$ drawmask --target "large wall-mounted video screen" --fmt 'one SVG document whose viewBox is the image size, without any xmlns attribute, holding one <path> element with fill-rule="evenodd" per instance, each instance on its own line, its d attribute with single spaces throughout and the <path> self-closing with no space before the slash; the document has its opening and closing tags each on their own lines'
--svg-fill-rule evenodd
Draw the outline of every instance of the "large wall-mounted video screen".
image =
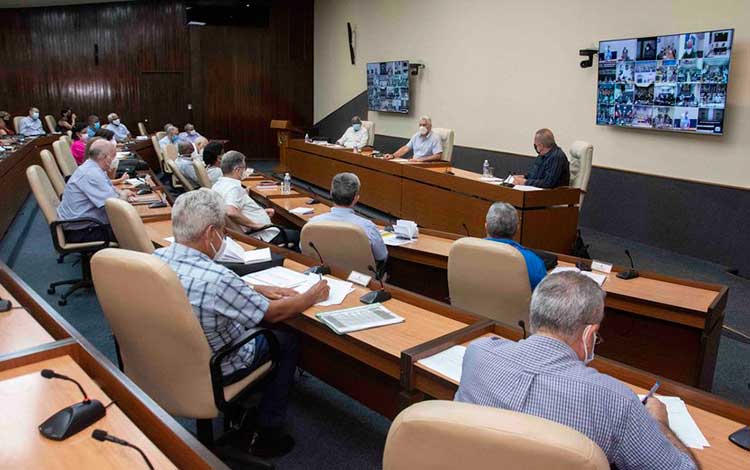
<svg viewBox="0 0 750 470">
<path fill-rule="evenodd" d="M 720 135 L 724 133 L 725 109 L 734 29 L 719 30 L 616 40 L 601 41 L 599 45 L 599 61 L 596 124 L 601 125 Z"/>
<path fill-rule="evenodd" d="M 384 112 L 409 113 L 409 61 L 391 61 L 389 62 L 368 63 L 367 68 L 368 110 Z"/>
</svg>

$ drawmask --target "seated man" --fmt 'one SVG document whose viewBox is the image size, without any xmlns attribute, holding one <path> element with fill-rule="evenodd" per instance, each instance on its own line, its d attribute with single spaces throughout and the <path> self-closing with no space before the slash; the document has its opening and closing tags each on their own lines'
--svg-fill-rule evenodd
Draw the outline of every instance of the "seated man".
<svg viewBox="0 0 750 470">
<path fill-rule="evenodd" d="M 90 222 L 81 222 L 64 225 L 65 238 L 68 242 L 78 243 L 96 241 L 116 241 L 105 208 L 105 201 L 109 198 L 119 198 L 130 201 L 134 199 L 134 193 L 129 190 L 118 191 L 113 185 L 107 173 L 115 159 L 116 151 L 115 145 L 102 138 L 94 138 L 89 141 L 86 150 L 86 160 L 73 173 L 65 186 L 63 199 L 57 209 L 57 215 L 60 220 L 68 220 L 80 218 L 89 218 L 98 221 L 101 225 Z"/>
<path fill-rule="evenodd" d="M 168 247 L 156 250 L 154 254 L 173 269 L 182 283 L 194 312 L 214 353 L 236 340 L 249 329 L 258 327 L 261 322 L 273 324 L 289 319 L 328 297 L 329 289 L 325 280 L 320 281 L 304 294 L 298 294 L 295 290 L 270 287 L 252 287 L 229 269 L 213 261 L 222 250 L 225 243 L 225 210 L 221 197 L 209 189 L 202 188 L 179 196 L 172 210 L 172 228 L 176 242 Z M 258 409 L 255 433 L 248 447 L 251 453 L 263 457 L 280 456 L 290 451 L 294 445 L 292 437 L 283 433 L 285 415 L 297 362 L 298 350 L 296 337 L 289 331 L 274 328 L 273 333 L 280 345 L 278 368 L 272 379 L 266 384 Z M 266 362 L 270 353 L 269 343 L 263 336 L 249 342 L 236 352 L 227 357 L 221 364 L 225 386 L 240 381 Z"/>
<path fill-rule="evenodd" d="M 119 116 L 115 113 L 110 113 L 107 118 L 109 122 L 105 128 L 113 132 L 116 140 L 119 143 L 125 142 L 131 138 L 131 135 L 128 129 L 125 125 L 121 123 Z"/>
<path fill-rule="evenodd" d="M 173 126 L 167 126 L 166 129 L 166 134 L 159 142 L 162 152 L 166 146 L 166 145 L 171 144 L 177 144 L 178 140 L 179 140 L 177 127 Z M 191 150 L 192 153 L 192 147 Z"/>
<path fill-rule="evenodd" d="M 570 181 L 570 176 L 569 163 L 564 151 L 557 146 L 555 140 L 554 136 L 551 130 L 545 128 L 537 131 L 534 137 L 534 148 L 538 155 L 529 171 L 526 175 L 514 175 L 514 184 L 533 186 L 541 188 L 552 188 L 569 185 Z"/>
<path fill-rule="evenodd" d="M 221 158 L 224 152 L 223 145 L 219 142 L 209 142 L 204 148 L 202 154 L 202 159 L 206 168 L 207 175 L 213 186 L 223 174 L 221 168 Z"/>
<path fill-rule="evenodd" d="M 408 143 L 400 148 L 393 154 L 386 154 L 385 159 L 401 158 L 409 152 L 413 150 L 413 160 L 425 162 L 432 161 L 438 161 L 442 159 L 442 141 L 439 136 L 431 132 L 432 128 L 431 118 L 428 116 L 422 116 L 419 121 L 419 131 L 410 139 Z"/>
<path fill-rule="evenodd" d="M 25 136 L 37 136 L 47 134 L 44 130 L 39 111 L 37 108 L 31 108 L 28 115 L 21 120 L 19 126 L 18 133 Z"/>
<path fill-rule="evenodd" d="M 184 131 L 178 135 L 181 140 L 186 140 L 194 144 L 198 138 L 203 137 L 195 129 L 194 125 L 190 123 L 186 123 L 184 127 Z"/>
<path fill-rule="evenodd" d="M 363 228 L 370 242 L 374 258 L 379 263 L 385 262 L 388 253 L 382 237 L 376 225 L 371 221 L 356 214 L 353 209 L 359 200 L 360 184 L 359 178 L 354 173 L 341 173 L 334 176 L 331 185 L 331 197 L 335 205 L 331 209 L 330 213 L 318 215 L 310 219 L 309 224 L 322 221 L 343 222 L 354 224 Z"/>
<path fill-rule="evenodd" d="M 352 125 L 348 128 L 340 139 L 336 143 L 348 148 L 355 148 L 360 149 L 366 146 L 369 137 L 368 130 L 362 126 L 361 120 L 358 116 L 354 116 L 351 120 Z"/>
<path fill-rule="evenodd" d="M 516 342 L 495 337 L 479 339 L 468 346 L 464 357 L 461 381 L 455 399 L 459 401 L 501 408 L 545 418 L 573 428 L 587 436 L 599 446 L 612 464 L 621 470 L 634 469 L 659 469 L 686 470 L 698 467 L 691 453 L 670 430 L 665 405 L 656 398 L 649 399 L 644 407 L 636 394 L 624 384 L 586 365 L 593 360 L 598 331 L 604 314 L 604 291 L 592 280 L 576 272 L 563 272 L 547 276 L 533 292 L 530 309 L 530 329 L 534 334 L 527 339 Z"/>
<path fill-rule="evenodd" d="M 247 191 L 241 184 L 242 177 L 246 169 L 245 157 L 242 153 L 235 151 L 226 152 L 221 160 L 222 177 L 211 187 L 222 197 L 226 206 L 226 212 L 229 219 L 246 231 L 256 230 L 272 223 L 270 218 L 274 213 L 274 209 L 264 209 L 248 195 Z M 284 242 L 284 234 L 281 234 L 279 229 L 274 227 L 249 234 L 265 242 L 277 245 Z M 296 246 L 299 242 L 299 231 L 284 228 L 287 242 Z"/>
<path fill-rule="evenodd" d="M 90 115 L 87 119 L 88 128 L 87 126 L 88 137 L 90 138 L 94 137 L 96 133 L 100 128 L 100 121 L 97 115 Z"/>
<path fill-rule="evenodd" d="M 490 208 L 487 213 L 485 227 L 487 235 L 487 240 L 503 243 L 511 246 L 518 250 L 523 256 L 525 261 L 531 289 L 534 290 L 537 285 L 547 274 L 543 260 L 536 254 L 532 251 L 515 242 L 512 238 L 516 233 L 518 225 L 518 217 L 516 209 L 510 204 L 502 202 L 496 202 Z"/>
<path fill-rule="evenodd" d="M 179 141 L 178 146 L 178 157 L 175 162 L 177 167 L 183 175 L 193 186 L 195 188 L 199 187 L 198 180 L 193 163 L 193 158 L 192 153 L 194 149 L 192 143 L 185 141 Z"/>
</svg>

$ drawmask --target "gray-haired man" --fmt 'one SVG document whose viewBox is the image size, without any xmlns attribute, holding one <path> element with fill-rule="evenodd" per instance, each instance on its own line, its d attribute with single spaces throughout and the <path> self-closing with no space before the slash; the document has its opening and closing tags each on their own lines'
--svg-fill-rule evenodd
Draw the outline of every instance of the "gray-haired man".
<svg viewBox="0 0 750 470">
<path fill-rule="evenodd" d="M 413 160 L 422 162 L 437 161 L 441 160 L 443 151 L 442 142 L 441 138 L 432 132 L 432 122 L 430 116 L 421 116 L 418 123 L 419 127 L 418 130 L 407 143 L 392 154 L 385 154 L 384 159 L 403 158 L 409 151 L 413 151 Z"/>
<path fill-rule="evenodd" d="M 109 123 L 104 127 L 111 131 L 115 134 L 115 138 L 117 142 L 124 142 L 128 140 L 131 136 L 130 132 L 126 126 L 122 123 L 120 117 L 115 113 L 110 113 L 107 118 Z"/>
<path fill-rule="evenodd" d="M 366 146 L 369 138 L 368 130 L 362 126 L 362 122 L 359 116 L 354 116 L 351 120 L 351 125 L 337 142 L 338 144 L 348 148 L 354 148 L 361 149 Z"/>
</svg>

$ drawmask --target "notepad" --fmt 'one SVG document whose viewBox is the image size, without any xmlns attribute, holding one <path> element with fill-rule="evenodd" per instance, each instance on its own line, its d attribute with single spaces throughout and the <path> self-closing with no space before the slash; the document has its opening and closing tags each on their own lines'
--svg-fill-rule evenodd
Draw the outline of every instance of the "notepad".
<svg viewBox="0 0 750 470">
<path fill-rule="evenodd" d="M 521 185 L 514 185 L 512 189 L 520 191 L 538 191 L 543 190 L 543 188 L 533 187 L 535 186 Z"/>
<path fill-rule="evenodd" d="M 271 261 L 271 253 L 269 248 L 266 248 L 247 251 L 230 237 L 226 237 L 225 248 L 221 256 L 216 260 L 220 262 L 231 263 L 239 263 L 250 264 Z"/>
<path fill-rule="evenodd" d="M 398 316 L 379 303 L 316 314 L 317 319 L 338 334 L 344 334 L 371 328 L 389 325 L 403 322 L 404 318 Z"/>
<path fill-rule="evenodd" d="M 606 280 L 608 275 L 602 273 L 598 273 L 587 271 L 582 271 L 575 267 L 555 267 L 549 274 L 553 274 L 566 271 L 570 271 L 577 272 L 586 276 L 590 278 L 596 282 L 601 287 Z"/>
<path fill-rule="evenodd" d="M 325 306 L 340 305 L 345 300 L 346 296 L 355 290 L 352 283 L 350 282 L 340 280 L 326 276 L 322 278 L 327 282 L 329 289 L 329 295 L 327 299 L 314 305 L 323 307 Z M 294 290 L 300 293 L 304 293 L 321 280 L 320 276 L 316 274 L 308 274 L 307 279 L 305 283 L 294 288 Z"/>
<path fill-rule="evenodd" d="M 410 243 L 414 241 L 414 240 L 407 239 L 403 238 L 399 238 L 395 233 L 384 231 L 380 231 L 382 237 L 385 244 L 391 246 L 398 246 Z"/>
<path fill-rule="evenodd" d="M 309 207 L 300 206 L 290 210 L 289 212 L 298 215 L 305 215 L 310 214 L 314 212 L 314 209 Z"/>
<path fill-rule="evenodd" d="M 279 266 L 278 266 L 246 275 L 241 278 L 253 285 L 266 285 L 287 288 L 293 288 L 303 284 L 307 281 L 307 275 Z"/>
<path fill-rule="evenodd" d="M 418 363 L 435 371 L 453 380 L 458 383 L 461 377 L 463 360 L 466 350 L 465 346 L 457 345 L 431 356 L 417 361 Z"/>
<path fill-rule="evenodd" d="M 685 404 L 679 397 L 673 396 L 656 396 L 649 399 L 657 398 L 666 405 L 668 415 L 669 427 L 682 442 L 688 447 L 698 449 L 711 446 L 691 416 Z M 638 395 L 641 401 L 646 395 Z"/>
</svg>

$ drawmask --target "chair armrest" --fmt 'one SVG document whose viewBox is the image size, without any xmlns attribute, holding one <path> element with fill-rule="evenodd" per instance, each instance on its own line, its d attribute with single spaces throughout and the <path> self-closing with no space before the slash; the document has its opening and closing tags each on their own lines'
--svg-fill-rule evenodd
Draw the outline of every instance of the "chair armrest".
<svg viewBox="0 0 750 470">
<path fill-rule="evenodd" d="M 63 220 L 56 220 L 49 224 L 54 247 L 58 252 L 62 252 L 63 250 L 59 243 L 56 232 L 57 227 L 61 225 L 64 231 L 66 224 L 81 223 L 90 223 L 91 225 L 102 226 L 107 225 L 96 219 L 84 217 L 80 218 Z M 110 241 L 102 241 L 101 249 L 106 248 L 110 245 Z"/>
<path fill-rule="evenodd" d="M 269 353 L 272 364 L 271 373 L 275 370 L 280 347 L 277 339 L 270 329 L 259 327 L 247 329 L 244 334 L 231 343 L 221 348 L 212 355 L 209 365 L 215 404 L 219 410 L 224 410 L 227 404 L 224 395 L 223 375 L 221 364 L 226 357 L 235 352 L 252 340 L 260 336 L 265 337 L 269 347 Z"/>
</svg>

